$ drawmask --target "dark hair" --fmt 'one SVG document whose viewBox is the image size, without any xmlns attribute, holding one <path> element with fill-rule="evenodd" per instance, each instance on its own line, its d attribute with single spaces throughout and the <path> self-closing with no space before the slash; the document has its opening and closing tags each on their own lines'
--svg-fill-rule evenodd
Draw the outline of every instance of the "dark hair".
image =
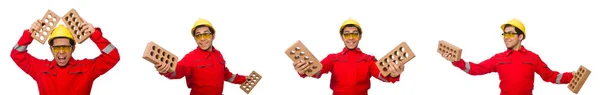
<svg viewBox="0 0 600 95">
<path fill-rule="evenodd" d="M 515 27 L 515 32 L 516 30 L 517 35 L 523 34 L 523 40 L 524 40 L 526 36 L 525 35 L 522 30 L 517 27 L 514 26 L 510 24 L 505 24 L 505 27 L 503 28 L 505 28 L 510 26 Z"/>
<path fill-rule="evenodd" d="M 211 27 L 206 26 L 208 25 L 200 25 L 196 26 L 192 32 L 195 36 L 195 31 L 197 28 L 204 27 L 208 27 L 211 32 L 211 35 L 214 35 L 215 32 L 213 28 Z"/>
<path fill-rule="evenodd" d="M 347 27 L 356 27 L 358 30 L 359 34 L 362 34 L 361 28 L 353 24 L 348 24 L 344 26 L 340 31 L 340 35 L 344 34 L 343 33 L 343 29 Z"/>
<path fill-rule="evenodd" d="M 49 45 L 52 46 L 54 45 L 54 40 L 58 38 L 65 38 L 69 39 L 69 42 L 71 46 L 74 46 L 75 45 L 75 41 L 66 37 L 57 37 L 53 38 L 53 39 L 49 41 Z"/>
</svg>

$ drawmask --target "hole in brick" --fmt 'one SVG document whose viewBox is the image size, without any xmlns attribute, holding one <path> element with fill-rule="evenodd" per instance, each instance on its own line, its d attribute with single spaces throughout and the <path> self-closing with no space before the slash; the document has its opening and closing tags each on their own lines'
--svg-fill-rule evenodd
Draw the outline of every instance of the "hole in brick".
<svg viewBox="0 0 600 95">
<path fill-rule="evenodd" d="M 312 66 L 312 69 L 317 69 L 319 67 L 315 66 Z"/>
<path fill-rule="evenodd" d="M 82 24 L 79 22 L 75 22 L 75 26 L 80 26 Z M 81 29 L 81 28 L 80 27 L 80 29 Z"/>
<path fill-rule="evenodd" d="M 47 35 L 47 32 L 42 32 L 43 35 Z"/>
<path fill-rule="evenodd" d="M 156 51 L 156 46 L 152 46 L 151 49 L 155 51 Z"/>
<path fill-rule="evenodd" d="M 400 56 L 399 56 L 397 60 L 403 61 L 404 59 L 404 57 Z"/>
<path fill-rule="evenodd" d="M 166 58 L 171 58 L 171 56 L 170 55 L 166 55 Z"/>
<path fill-rule="evenodd" d="M 165 62 L 165 60 L 163 56 L 162 58 L 161 56 L 160 61 Z"/>
<path fill-rule="evenodd" d="M 305 55 L 305 52 L 300 52 L 300 55 Z"/>
<path fill-rule="evenodd" d="M 305 56 L 304 59 L 307 60 L 310 58 L 307 56 Z"/>
<path fill-rule="evenodd" d="M 383 62 L 378 62 L 380 63 L 377 65 L 382 66 L 384 65 Z"/>
<path fill-rule="evenodd" d="M 45 26 L 46 31 L 52 31 L 51 28 L 46 26 L 46 28 Z"/>
<path fill-rule="evenodd" d="M 48 19 L 44 19 L 44 22 L 42 23 L 46 23 L 50 22 Z"/>
<path fill-rule="evenodd" d="M 387 59 L 387 58 L 383 60 L 385 61 L 383 62 L 389 63 L 391 61 Z"/>
<path fill-rule="evenodd" d="M 174 62 L 177 62 L 177 60 L 173 57 L 170 59 Z"/>
<path fill-rule="evenodd" d="M 295 59 L 299 59 L 299 55 L 295 55 L 294 57 Z"/>
<path fill-rule="evenodd" d="M 251 89 L 247 88 L 245 89 L 248 91 Z"/>
<path fill-rule="evenodd" d="M 164 50 L 163 52 L 162 50 L 161 55 L 163 55 L 164 57 L 165 53 Z"/>
<path fill-rule="evenodd" d="M 159 57 L 159 56 L 155 54 L 154 57 L 156 59 L 160 58 Z"/>
<path fill-rule="evenodd" d="M 157 49 L 157 51 L 156 49 L 157 53 L 162 53 L 162 49 Z"/>
<path fill-rule="evenodd" d="M 73 17 L 74 15 L 74 13 L 69 13 L 69 17 Z"/>
<path fill-rule="evenodd" d="M 405 52 L 403 55 L 405 57 L 409 57 L 408 53 Z"/>
<path fill-rule="evenodd" d="M 77 35 L 77 38 L 81 39 L 82 38 L 81 35 Z"/>
<path fill-rule="evenodd" d="M 78 18 L 74 17 L 73 16 L 72 21 L 78 22 Z"/>
<path fill-rule="evenodd" d="M 44 36 L 41 36 L 38 38 L 43 39 L 44 39 Z"/>
<path fill-rule="evenodd" d="M 290 54 L 295 54 L 295 51 L 290 51 Z"/>
<path fill-rule="evenodd" d="M 295 50 L 300 50 L 300 47 L 295 47 Z"/>
<path fill-rule="evenodd" d="M 148 53 L 151 55 L 149 56 L 154 56 L 156 54 L 153 52 Z"/>
<path fill-rule="evenodd" d="M 394 55 L 396 56 L 400 55 L 400 52 L 398 51 L 394 51 Z"/>
<path fill-rule="evenodd" d="M 392 61 L 396 64 L 401 64 L 397 61 L 399 60 L 397 60 Z"/>
<path fill-rule="evenodd" d="M 305 71 L 309 73 L 312 72 L 312 69 L 308 69 L 308 70 Z"/>
<path fill-rule="evenodd" d="M 393 55 L 389 55 L 389 59 L 394 59 L 396 57 Z"/>
<path fill-rule="evenodd" d="M 386 72 L 388 71 L 387 67 L 383 67 L 382 69 L 385 73 Z"/>
<path fill-rule="evenodd" d="M 400 47 L 399 50 L 403 52 L 405 52 L 405 51 L 404 47 Z"/>
</svg>

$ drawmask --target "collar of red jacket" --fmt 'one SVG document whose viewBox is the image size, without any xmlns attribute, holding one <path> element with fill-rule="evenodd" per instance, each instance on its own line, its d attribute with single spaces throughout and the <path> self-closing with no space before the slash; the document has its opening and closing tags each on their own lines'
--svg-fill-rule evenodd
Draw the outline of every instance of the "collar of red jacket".
<svg viewBox="0 0 600 95">
<path fill-rule="evenodd" d="M 362 53 L 363 52 L 359 49 L 361 48 L 355 47 L 357 48 L 353 49 L 344 48 L 342 52 L 341 51 L 342 55 L 346 55 L 349 51 L 350 52 Z"/>
<path fill-rule="evenodd" d="M 513 50 L 509 48 L 507 48 L 507 50 L 503 53 L 507 56 L 513 53 L 514 52 L 525 53 L 529 51 L 522 45 L 521 46 L 519 50 Z"/>
<path fill-rule="evenodd" d="M 76 62 L 73 62 L 76 60 L 72 57 L 71 57 L 68 63 L 66 63 L 68 64 L 64 66 L 67 67 L 68 67 L 68 66 L 76 64 Z M 50 67 L 50 68 L 59 67 L 60 67 L 56 62 L 56 60 L 52 60 L 54 61 L 51 61 L 50 65 L 49 63 Z"/>
<path fill-rule="evenodd" d="M 212 54 L 216 52 L 220 52 L 213 46 L 211 47 L 212 49 L 212 51 L 207 51 L 203 50 L 199 47 L 196 48 L 196 51 L 200 56 L 201 57 L 206 59 L 207 58 Z"/>
</svg>

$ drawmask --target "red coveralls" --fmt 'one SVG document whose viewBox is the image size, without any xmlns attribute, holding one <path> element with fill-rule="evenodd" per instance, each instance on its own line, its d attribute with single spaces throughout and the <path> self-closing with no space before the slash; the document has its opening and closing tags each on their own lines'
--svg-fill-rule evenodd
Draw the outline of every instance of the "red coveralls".
<svg viewBox="0 0 600 95">
<path fill-rule="evenodd" d="M 500 95 L 532 95 L 532 91 L 534 86 L 534 73 L 539 74 L 543 80 L 547 82 L 551 82 L 557 84 L 567 84 L 571 81 L 572 77 L 572 73 L 570 72 L 560 73 L 556 71 L 553 71 L 547 67 L 547 66 L 541 59 L 538 55 L 528 50 L 521 46 L 521 49 L 516 51 L 509 49 L 501 53 L 495 55 L 489 59 L 485 60 L 479 64 L 477 64 L 470 62 L 467 64 L 462 58 L 460 61 L 452 62 L 454 66 L 458 67 L 466 72 L 471 75 L 483 75 L 492 72 L 496 72 L 499 74 L 500 82 L 499 86 L 501 90 Z"/>
<path fill-rule="evenodd" d="M 39 93 L 41 95 L 89 95 L 93 84 L 94 80 L 108 71 L 117 64 L 120 59 L 118 51 L 108 40 L 103 37 L 100 28 L 95 28 L 95 32 L 91 35 L 90 39 L 97 45 L 101 53 L 98 57 L 91 59 L 76 60 L 72 57 L 65 67 L 59 67 L 55 61 L 50 61 L 46 59 L 38 59 L 28 53 L 26 47 L 34 40 L 30 35 L 29 30 L 25 30 L 22 36 L 11 52 L 11 57 L 16 64 L 26 73 L 30 75 L 37 82 Z"/>
<path fill-rule="evenodd" d="M 321 62 L 323 69 L 316 74 L 310 77 L 320 78 L 322 74 L 332 72 L 331 82 L 330 87 L 333 91 L 333 95 L 368 95 L 368 90 L 370 87 L 370 80 L 371 76 L 375 77 L 380 80 L 384 82 L 389 82 L 394 83 L 399 81 L 399 77 L 393 78 L 391 76 L 383 77 L 376 65 L 377 59 L 373 56 L 364 53 L 358 48 L 351 50 L 344 48 L 343 51 L 335 54 L 330 54 L 325 58 Z M 303 79 L 307 76 L 303 74 L 299 74 Z"/>
<path fill-rule="evenodd" d="M 212 51 L 204 51 L 198 47 L 189 53 L 184 56 L 182 60 L 177 63 L 176 71 L 168 73 L 161 74 L 170 79 L 179 79 L 185 76 L 188 88 L 192 88 L 191 89 L 190 95 L 222 95 L 224 82 L 225 81 L 236 84 L 241 84 L 245 82 L 246 76 L 236 74 L 232 74 L 228 69 L 225 64 L 226 63 L 222 55 L 218 50 L 213 47 Z"/>
</svg>

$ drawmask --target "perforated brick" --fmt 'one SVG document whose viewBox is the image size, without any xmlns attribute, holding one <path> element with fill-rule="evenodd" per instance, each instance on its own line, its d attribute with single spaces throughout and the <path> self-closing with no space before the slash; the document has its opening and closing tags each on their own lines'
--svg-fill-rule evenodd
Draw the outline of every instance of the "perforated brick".
<svg viewBox="0 0 600 95">
<path fill-rule="evenodd" d="M 574 93 L 577 94 L 585 83 L 585 82 L 590 74 L 591 74 L 591 71 L 583 66 L 580 66 L 576 73 L 573 73 L 573 75 L 572 79 L 568 85 L 567 87 Z"/>
<path fill-rule="evenodd" d="M 462 49 L 447 42 L 442 40 L 440 40 L 438 45 L 437 52 L 441 54 L 449 53 L 450 54 L 449 59 L 450 57 L 451 61 L 459 61 L 461 59 Z M 444 57 L 446 57 L 445 55 Z"/>
<path fill-rule="evenodd" d="M 79 15 L 75 9 L 71 9 L 69 12 L 64 15 L 62 19 L 66 26 L 70 29 L 71 33 L 74 37 L 75 41 L 79 44 L 83 43 L 83 42 L 89 38 L 94 30 L 93 27 L 86 27 L 83 20 L 80 15 Z"/>
<path fill-rule="evenodd" d="M 249 94 L 257 84 L 262 78 L 262 76 L 254 71 L 251 71 L 253 72 L 249 75 L 247 77 L 246 81 L 240 85 L 240 89 L 242 89 L 245 93 Z"/>
<path fill-rule="evenodd" d="M 388 68 L 391 68 L 390 62 L 394 62 L 396 65 L 397 63 L 400 68 L 402 72 L 404 68 L 404 64 L 405 64 L 416 56 L 407 44 L 406 42 L 402 42 L 402 43 L 398 45 L 393 49 L 377 61 L 376 64 L 379 69 L 381 73 L 385 77 L 392 73 L 390 69 Z"/>
<path fill-rule="evenodd" d="M 56 26 L 56 24 L 60 21 L 60 17 L 52 11 L 50 10 L 48 10 L 42 18 L 41 20 L 42 24 L 39 28 L 35 29 L 30 29 L 31 35 L 34 39 L 42 44 L 46 44 L 45 43 L 48 39 L 48 37 Z"/>
<path fill-rule="evenodd" d="M 318 59 L 310 52 L 300 40 L 299 40 L 296 42 L 285 51 L 285 54 L 294 62 L 300 61 L 301 60 L 305 62 L 308 62 L 309 67 L 308 68 L 305 72 L 301 72 L 302 70 L 295 68 L 299 74 L 305 74 L 309 76 L 312 76 L 322 69 L 322 65 Z"/>
<path fill-rule="evenodd" d="M 169 70 L 169 72 L 174 72 L 176 68 L 177 61 L 179 60 L 177 56 L 170 52 L 158 45 L 153 42 L 149 42 L 146 47 L 143 56 L 143 58 L 148 61 L 154 64 L 164 63 L 170 65 L 171 67 Z"/>
</svg>

